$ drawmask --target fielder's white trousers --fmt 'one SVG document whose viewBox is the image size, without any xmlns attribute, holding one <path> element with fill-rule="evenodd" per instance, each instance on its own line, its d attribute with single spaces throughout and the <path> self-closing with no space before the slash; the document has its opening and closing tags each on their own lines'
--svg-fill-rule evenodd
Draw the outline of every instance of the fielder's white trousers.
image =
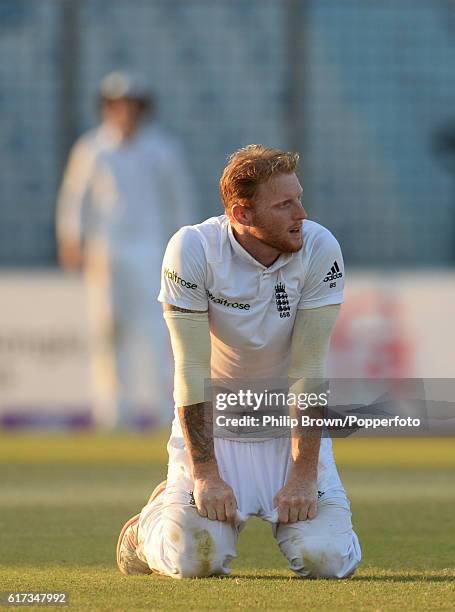
<svg viewBox="0 0 455 612">
<path fill-rule="evenodd" d="M 166 490 L 151 503 L 143 508 L 140 516 L 138 536 L 139 543 L 138 552 L 141 559 L 155 572 L 175 578 L 198 577 L 230 573 L 230 561 L 236 557 L 236 546 L 239 533 L 249 516 L 256 515 L 272 524 L 272 532 L 289 564 L 290 570 L 303 577 L 343 578 L 353 573 L 362 558 L 359 541 L 352 527 L 350 505 L 337 473 L 332 480 L 333 485 L 320 492 L 317 515 L 314 519 L 290 524 L 277 523 L 277 511 L 273 504 L 273 498 L 286 482 L 291 462 L 289 438 L 276 438 L 261 442 L 248 443 L 215 438 L 215 449 L 221 476 L 233 489 L 239 506 L 235 524 L 210 520 L 197 514 L 192 495 L 193 485 L 189 473 L 188 463 L 180 451 L 172 458 L 172 449 Z"/>
<path fill-rule="evenodd" d="M 142 245 L 130 245 L 121 253 L 109 251 L 109 245 L 93 243 L 87 251 L 85 273 L 88 309 L 94 414 L 94 423 L 104 428 L 133 425 L 138 417 L 149 417 L 159 424 L 168 424 L 171 418 L 172 360 L 168 334 L 162 314 L 162 307 L 156 299 L 159 289 L 159 271 L 161 267 L 161 254 L 154 256 Z"/>
</svg>

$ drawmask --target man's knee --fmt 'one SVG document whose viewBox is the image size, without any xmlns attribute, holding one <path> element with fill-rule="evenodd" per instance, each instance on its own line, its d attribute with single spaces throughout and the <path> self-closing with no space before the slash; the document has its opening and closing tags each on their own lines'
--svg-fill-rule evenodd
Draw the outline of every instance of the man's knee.
<svg viewBox="0 0 455 612">
<path fill-rule="evenodd" d="M 344 541 L 333 540 L 314 538 L 309 538 L 302 546 L 302 552 L 304 567 L 309 573 L 309 576 L 329 578 L 343 578 L 346 574 L 348 570 L 347 566 L 348 548 Z M 350 567 L 348 571 L 353 571 Z"/>
<path fill-rule="evenodd" d="M 181 511 L 179 516 L 174 515 L 173 519 L 169 520 L 164 531 L 164 550 L 173 569 L 173 575 L 178 578 L 202 577 L 228 573 L 230 561 L 235 557 L 236 535 L 234 527 L 229 523 L 214 521 L 199 516 L 194 508 L 186 508 Z"/>
<path fill-rule="evenodd" d="M 175 568 L 175 572 L 179 577 L 184 578 L 205 577 L 214 575 L 227 573 L 232 556 L 229 551 L 225 549 L 224 542 L 217 539 L 209 529 L 201 528 L 196 528 L 185 534 L 184 545 L 179 548 L 173 556 L 173 564 Z"/>
<path fill-rule="evenodd" d="M 287 555 L 292 569 L 301 576 L 319 578 L 344 578 L 352 574 L 360 561 L 360 550 L 355 534 L 353 538 L 330 539 L 321 537 L 293 538 L 291 556 Z"/>
</svg>

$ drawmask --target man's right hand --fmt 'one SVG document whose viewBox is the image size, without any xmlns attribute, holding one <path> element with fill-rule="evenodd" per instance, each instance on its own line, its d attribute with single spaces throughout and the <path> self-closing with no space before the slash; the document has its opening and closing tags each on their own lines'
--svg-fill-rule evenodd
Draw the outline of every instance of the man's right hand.
<svg viewBox="0 0 455 612">
<path fill-rule="evenodd" d="M 217 475 L 207 477 L 201 477 L 195 478 L 193 494 L 198 513 L 202 516 L 214 520 L 233 522 L 236 516 L 237 502 L 233 491 L 231 487 Z"/>
<path fill-rule="evenodd" d="M 84 260 L 82 246 L 78 240 L 72 240 L 66 239 L 59 242 L 58 247 L 58 256 L 60 264 L 68 271 L 78 270 L 82 267 Z"/>
</svg>

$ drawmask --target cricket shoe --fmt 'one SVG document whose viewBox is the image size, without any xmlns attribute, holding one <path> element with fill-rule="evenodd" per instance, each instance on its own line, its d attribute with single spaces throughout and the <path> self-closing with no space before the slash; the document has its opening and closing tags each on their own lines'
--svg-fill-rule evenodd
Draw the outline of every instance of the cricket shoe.
<svg viewBox="0 0 455 612">
<path fill-rule="evenodd" d="M 117 564 L 121 572 L 126 575 L 151 574 L 152 571 L 147 564 L 139 558 L 137 554 L 138 540 L 138 528 L 140 513 L 129 519 L 124 525 L 120 533 L 117 545 L 116 554 Z M 162 481 L 153 491 L 148 501 L 149 504 L 160 494 L 166 489 L 166 481 Z"/>
</svg>

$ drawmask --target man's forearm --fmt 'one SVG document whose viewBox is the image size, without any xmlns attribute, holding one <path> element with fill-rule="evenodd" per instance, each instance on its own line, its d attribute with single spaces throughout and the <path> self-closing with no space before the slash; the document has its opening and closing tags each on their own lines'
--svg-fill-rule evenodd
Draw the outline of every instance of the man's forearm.
<svg viewBox="0 0 455 612">
<path fill-rule="evenodd" d="M 316 480 L 320 445 L 320 436 L 316 437 L 314 434 L 308 435 L 303 434 L 292 438 L 292 449 L 293 461 L 291 471 L 292 476 L 312 480 Z"/>
<path fill-rule="evenodd" d="M 237 503 L 233 490 L 220 476 L 214 448 L 212 402 L 203 402 L 184 407 L 180 407 L 178 411 L 185 441 L 191 459 L 194 483 L 193 493 L 197 512 L 202 516 L 212 520 L 227 521 L 233 521 L 236 513 Z"/>
<path fill-rule="evenodd" d="M 339 305 L 329 305 L 317 308 L 305 310 L 298 310 L 293 331 L 291 349 L 291 361 L 289 373 L 292 392 L 297 396 L 303 393 L 313 392 L 317 394 L 326 389 L 324 378 L 325 365 L 328 351 L 330 336 L 339 312 Z M 322 429 L 318 427 L 304 427 L 300 426 L 292 430 L 293 437 L 292 444 L 293 465 L 292 474 L 313 478 L 317 478 L 317 467 Z M 305 415 L 316 419 L 323 416 L 324 407 L 309 407 L 305 411 Z M 291 410 L 293 416 L 299 420 L 303 413 L 294 406 Z"/>
<path fill-rule="evenodd" d="M 213 435 L 213 414 L 211 402 L 205 402 L 179 408 L 178 411 L 181 425 L 186 446 L 188 450 L 192 464 L 194 478 L 203 477 L 209 475 L 218 474 L 218 467 L 215 454 Z"/>
<path fill-rule="evenodd" d="M 321 427 L 304 427 L 300 424 L 292 429 L 292 457 L 293 461 L 291 471 L 291 476 L 311 480 L 317 479 L 317 472 L 322 429 Z M 315 418 L 320 417 L 320 410 L 317 408 L 311 408 L 307 410 L 311 412 L 310 416 Z M 301 411 L 294 406 L 291 410 L 292 415 L 300 419 Z"/>
</svg>

